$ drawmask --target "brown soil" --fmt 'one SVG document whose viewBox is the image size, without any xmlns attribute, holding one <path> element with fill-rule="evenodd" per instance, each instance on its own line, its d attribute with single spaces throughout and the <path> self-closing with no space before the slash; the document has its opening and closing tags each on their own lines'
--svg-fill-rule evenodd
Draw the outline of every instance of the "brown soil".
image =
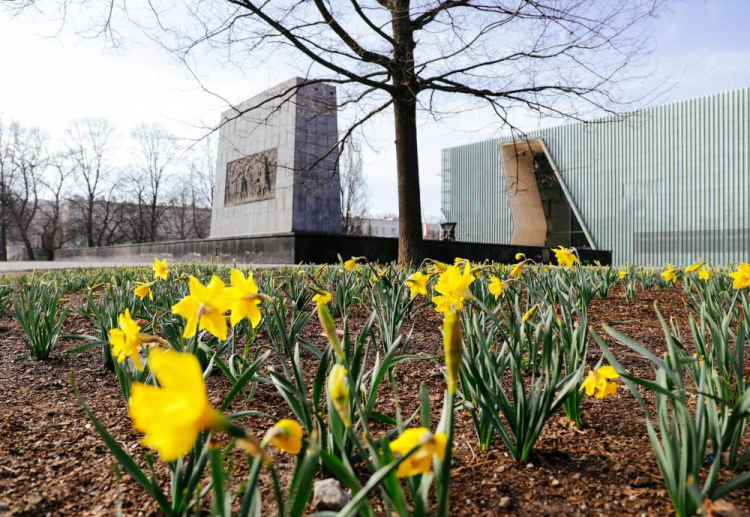
<svg viewBox="0 0 750 517">
<path fill-rule="evenodd" d="M 99 349 L 75 355 L 64 354 L 80 342 L 61 342 L 49 361 L 14 361 L 25 353 L 18 325 L 7 315 L 0 320 L 0 515 L 115 515 L 118 507 L 127 516 L 155 514 L 155 508 L 141 488 L 123 474 L 119 484 L 114 473 L 115 461 L 99 438 L 72 392 L 68 377 L 74 369 L 83 397 L 110 432 L 143 464 L 144 451 L 132 427 L 115 376 L 102 368 Z M 454 463 L 451 488 L 452 515 L 668 515 L 673 513 L 647 438 L 643 414 L 630 393 L 622 388 L 615 396 L 602 400 L 586 399 L 583 404 L 585 427 L 579 430 L 566 421 L 563 410 L 548 422 L 530 464 L 522 465 L 511 460 L 497 437 L 490 451 L 479 451 L 468 411 L 457 412 Z M 605 322 L 617 321 L 619 330 L 661 355 L 665 348 L 663 334 L 652 306 L 656 300 L 664 313 L 675 318 L 684 336 L 690 335 L 680 289 L 639 293 L 636 302 L 630 305 L 612 293 L 609 300 L 594 300 L 590 312 L 591 323 L 598 328 Z M 435 420 L 438 416 L 444 387 L 442 364 L 437 361 L 410 361 L 398 367 L 401 410 L 407 415 L 418 406 L 418 390 L 403 389 L 424 382 L 429 385 Z M 438 316 L 424 308 L 416 319 L 410 353 L 439 354 L 442 348 Z M 249 408 L 237 401 L 233 410 L 252 409 L 265 411 L 279 417 L 289 416 L 284 402 L 273 387 L 261 385 Z M 649 363 L 616 343 L 611 347 L 626 368 L 641 376 L 654 376 Z M 66 333 L 91 333 L 91 323 L 71 312 L 65 327 Z M 220 374 L 209 379 L 209 394 L 216 403 L 230 386 Z M 729 499 L 743 515 L 750 515 L 750 490 L 736 492 Z M 308 327 L 305 337 L 323 347 L 314 319 Z M 384 391 L 379 411 L 392 412 L 393 395 Z M 243 423 L 259 434 L 269 425 L 267 421 L 247 420 Z M 288 473 L 291 465 L 288 457 L 276 456 L 282 473 Z M 361 325 L 365 315 L 355 308 L 350 324 Z M 590 361 L 598 360 L 599 350 L 592 350 Z M 68 302 L 75 307 L 78 303 L 75 296 Z"/>
</svg>

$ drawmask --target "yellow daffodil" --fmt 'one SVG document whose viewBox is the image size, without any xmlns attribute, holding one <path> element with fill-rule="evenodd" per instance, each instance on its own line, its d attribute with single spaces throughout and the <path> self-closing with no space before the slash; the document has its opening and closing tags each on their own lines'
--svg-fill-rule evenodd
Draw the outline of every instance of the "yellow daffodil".
<svg viewBox="0 0 750 517">
<path fill-rule="evenodd" d="M 157 258 L 155 258 L 155 261 L 152 267 L 154 272 L 154 278 L 161 278 L 162 280 L 166 280 L 168 276 L 167 259 L 160 260 Z"/>
<path fill-rule="evenodd" d="M 580 390 L 584 390 L 589 397 L 595 394 L 595 398 L 602 399 L 610 395 L 615 394 L 618 388 L 617 383 L 609 383 L 608 380 L 619 378 L 617 371 L 611 366 L 607 365 L 594 370 L 589 371 L 588 375 L 582 384 Z"/>
<path fill-rule="evenodd" d="M 429 274 L 435 274 L 446 271 L 449 266 L 446 264 L 442 262 L 429 259 L 429 261 L 432 265 L 432 266 L 428 271 Z"/>
<path fill-rule="evenodd" d="M 191 275 L 189 281 L 189 294 L 171 308 L 172 312 L 187 319 L 186 325 L 183 337 L 187 339 L 195 336 L 197 330 L 206 330 L 221 340 L 227 340 L 228 326 L 223 314 L 228 310 L 229 306 L 225 293 L 225 283 L 218 277 L 214 275 L 207 286 L 202 285 L 200 281 Z"/>
<path fill-rule="evenodd" d="M 711 273 L 709 269 L 705 268 L 701 268 L 698 273 L 698 276 L 700 280 L 706 281 L 710 279 L 711 275 Z"/>
<path fill-rule="evenodd" d="M 661 273 L 661 275 L 665 281 L 674 283 L 677 279 L 676 273 L 677 269 L 672 264 L 668 264 L 667 268 Z"/>
<path fill-rule="evenodd" d="M 356 259 L 352 258 L 344 262 L 344 267 L 348 270 L 350 271 L 355 269 L 358 263 Z"/>
<path fill-rule="evenodd" d="M 522 272 L 525 265 L 525 260 L 524 260 L 513 266 L 510 271 L 509 274 L 511 277 L 516 278 L 520 277 Z"/>
<path fill-rule="evenodd" d="M 427 284 L 429 280 L 429 276 L 417 271 L 407 278 L 405 282 L 410 290 L 410 296 L 412 299 L 421 294 L 421 295 L 426 296 L 427 294 Z"/>
<path fill-rule="evenodd" d="M 687 274 L 692 273 L 699 270 L 704 264 L 703 262 L 699 262 L 691 265 L 684 269 L 684 272 Z"/>
<path fill-rule="evenodd" d="M 420 447 L 416 451 L 399 465 L 397 472 L 397 477 L 405 477 L 432 472 L 433 456 L 437 456 L 438 460 L 443 461 L 447 445 L 447 436 L 443 433 L 432 434 L 426 427 L 416 428 L 406 429 L 397 439 L 390 443 L 390 447 L 392 451 L 403 456 L 407 454 L 416 447 Z"/>
<path fill-rule="evenodd" d="M 566 248 L 562 246 L 558 246 L 560 247 L 553 250 L 555 254 L 558 265 L 565 267 L 572 267 L 579 260 L 575 254 L 575 248 Z"/>
<path fill-rule="evenodd" d="M 282 451 L 288 454 L 297 455 L 301 451 L 303 431 L 301 425 L 296 421 L 288 419 L 284 419 L 279 421 L 267 431 L 261 446 L 265 447 L 269 444 Z"/>
<path fill-rule="evenodd" d="M 524 322 L 526 322 L 532 318 L 535 315 L 539 308 L 539 304 L 535 304 L 532 308 L 525 312 L 522 318 Z"/>
<path fill-rule="evenodd" d="M 215 427 L 224 421 L 223 416 L 210 405 L 207 396 L 201 368 L 198 360 L 193 354 L 155 349 L 149 353 L 148 364 L 149 368 L 159 383 L 159 387 L 136 382 L 132 385 L 129 411 L 134 427 L 145 435 L 142 440 L 143 444 L 159 452 L 161 459 L 167 462 L 174 461 L 188 453 L 192 448 L 201 430 Z"/>
<path fill-rule="evenodd" d="M 491 294 L 495 297 L 495 299 L 499 298 L 503 293 L 505 289 L 505 285 L 503 281 L 501 281 L 497 276 L 492 276 L 488 285 L 488 289 Z"/>
<path fill-rule="evenodd" d="M 523 253 L 517 253 L 515 256 L 515 260 L 521 261 L 525 260 L 526 257 L 525 256 Z"/>
<path fill-rule="evenodd" d="M 619 270 L 618 276 L 619 280 L 623 280 L 627 277 L 628 273 L 626 270 L 621 270 L 620 272 Z"/>
<path fill-rule="evenodd" d="M 738 270 L 729 274 L 730 277 L 733 278 L 733 289 L 741 289 L 750 286 L 750 264 L 743 263 L 739 265 Z"/>
<path fill-rule="evenodd" d="M 135 282 L 136 286 L 134 290 L 134 294 L 142 300 L 147 296 L 153 301 L 153 296 L 152 289 L 153 283 Z"/>
<path fill-rule="evenodd" d="M 332 300 L 332 296 L 330 292 L 326 291 L 320 291 L 315 294 L 312 299 L 315 301 L 318 306 L 323 305 L 321 304 L 326 304 Z"/>
<path fill-rule="evenodd" d="M 261 300 L 252 272 L 245 278 L 244 274 L 238 269 L 232 269 L 230 274 L 231 286 L 225 290 L 225 295 L 231 311 L 230 323 L 233 327 L 245 318 L 249 319 L 253 328 L 257 327 L 261 320 L 261 313 L 258 306 Z"/>
<path fill-rule="evenodd" d="M 347 374 L 347 370 L 342 364 L 335 364 L 332 369 L 329 375 L 327 385 L 329 395 L 334 406 L 342 421 L 348 429 L 351 425 L 349 406 L 349 386 Z"/>
<path fill-rule="evenodd" d="M 452 311 L 448 311 L 445 315 L 443 331 L 444 353 L 447 377 L 448 391 L 451 394 L 455 393 L 460 371 L 462 361 L 463 343 L 462 345 L 463 330 L 460 315 Z"/>
<path fill-rule="evenodd" d="M 143 367 L 140 358 L 140 348 L 144 341 L 140 332 L 141 328 L 131 317 L 129 309 L 126 309 L 124 313 L 119 315 L 118 320 L 119 328 L 109 330 L 109 342 L 112 348 L 112 353 L 117 359 L 118 363 L 122 363 L 127 357 L 131 357 L 133 363 L 138 370 L 142 371 Z"/>
<path fill-rule="evenodd" d="M 448 267 L 445 272 L 441 273 L 435 286 L 435 290 L 439 295 L 432 298 L 432 302 L 436 305 L 435 310 L 446 314 L 454 310 L 461 310 L 464 306 L 464 301 L 471 296 L 469 289 L 470 284 L 476 279 L 471 272 L 468 264 L 466 264 L 462 273 L 460 267 L 455 265 Z"/>
</svg>

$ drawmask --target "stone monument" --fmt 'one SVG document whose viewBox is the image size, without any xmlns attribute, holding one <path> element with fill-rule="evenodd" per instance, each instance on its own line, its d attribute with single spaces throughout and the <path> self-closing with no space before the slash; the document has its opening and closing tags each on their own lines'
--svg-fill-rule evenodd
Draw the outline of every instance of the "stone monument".
<svg viewBox="0 0 750 517">
<path fill-rule="evenodd" d="M 222 114 L 211 224 L 211 238 L 243 236 L 257 236 L 295 232 L 341 233 L 340 199 L 340 181 L 336 166 L 338 137 L 336 87 L 324 84 L 302 85 L 304 80 L 296 78 L 259 94 Z"/>
</svg>

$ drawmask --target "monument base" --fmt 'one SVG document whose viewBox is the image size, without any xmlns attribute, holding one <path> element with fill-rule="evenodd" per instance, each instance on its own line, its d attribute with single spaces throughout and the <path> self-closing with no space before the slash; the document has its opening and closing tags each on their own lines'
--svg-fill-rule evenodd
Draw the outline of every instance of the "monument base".
<svg viewBox="0 0 750 517">
<path fill-rule="evenodd" d="M 55 252 L 55 259 L 63 261 L 124 262 L 140 258 L 168 257 L 173 261 L 213 261 L 217 263 L 260 264 L 338 263 L 338 253 L 345 259 L 354 256 L 364 256 L 371 261 L 388 262 L 396 260 L 398 255 L 398 239 L 335 234 L 295 232 L 256 236 L 215 238 L 135 244 L 127 244 L 104 247 L 69 249 L 61 249 Z M 554 263 L 554 253 L 548 248 L 526 246 L 447 241 L 424 240 L 425 257 L 451 263 L 456 256 L 476 262 L 488 260 L 500 263 L 516 263 L 515 254 L 521 253 L 539 263 Z M 603 265 L 611 265 L 612 251 L 581 249 L 577 251 L 585 264 L 597 261 Z"/>
</svg>

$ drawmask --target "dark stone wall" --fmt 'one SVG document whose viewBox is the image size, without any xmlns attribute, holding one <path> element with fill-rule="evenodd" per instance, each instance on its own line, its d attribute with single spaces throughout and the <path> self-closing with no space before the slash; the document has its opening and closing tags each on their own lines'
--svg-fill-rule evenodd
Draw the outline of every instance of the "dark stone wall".
<svg viewBox="0 0 750 517">
<path fill-rule="evenodd" d="M 337 253 L 345 259 L 355 256 L 363 256 L 372 261 L 387 262 L 396 260 L 398 253 L 398 239 L 388 238 L 315 233 L 286 233 L 267 236 L 207 239 L 139 244 L 130 244 L 96 248 L 64 249 L 56 252 L 55 259 L 66 261 L 111 261 L 168 256 L 175 260 L 213 261 L 220 263 L 292 264 L 303 262 L 308 263 L 338 263 Z M 503 263 L 516 263 L 516 253 L 523 253 L 529 258 L 541 263 L 554 262 L 554 255 L 549 248 L 459 242 L 429 241 L 424 242 L 426 257 L 451 263 L 456 256 L 478 262 L 488 260 Z M 611 265 L 612 255 L 611 251 L 580 249 L 579 254 L 584 264 L 598 261 L 603 265 Z"/>
</svg>

